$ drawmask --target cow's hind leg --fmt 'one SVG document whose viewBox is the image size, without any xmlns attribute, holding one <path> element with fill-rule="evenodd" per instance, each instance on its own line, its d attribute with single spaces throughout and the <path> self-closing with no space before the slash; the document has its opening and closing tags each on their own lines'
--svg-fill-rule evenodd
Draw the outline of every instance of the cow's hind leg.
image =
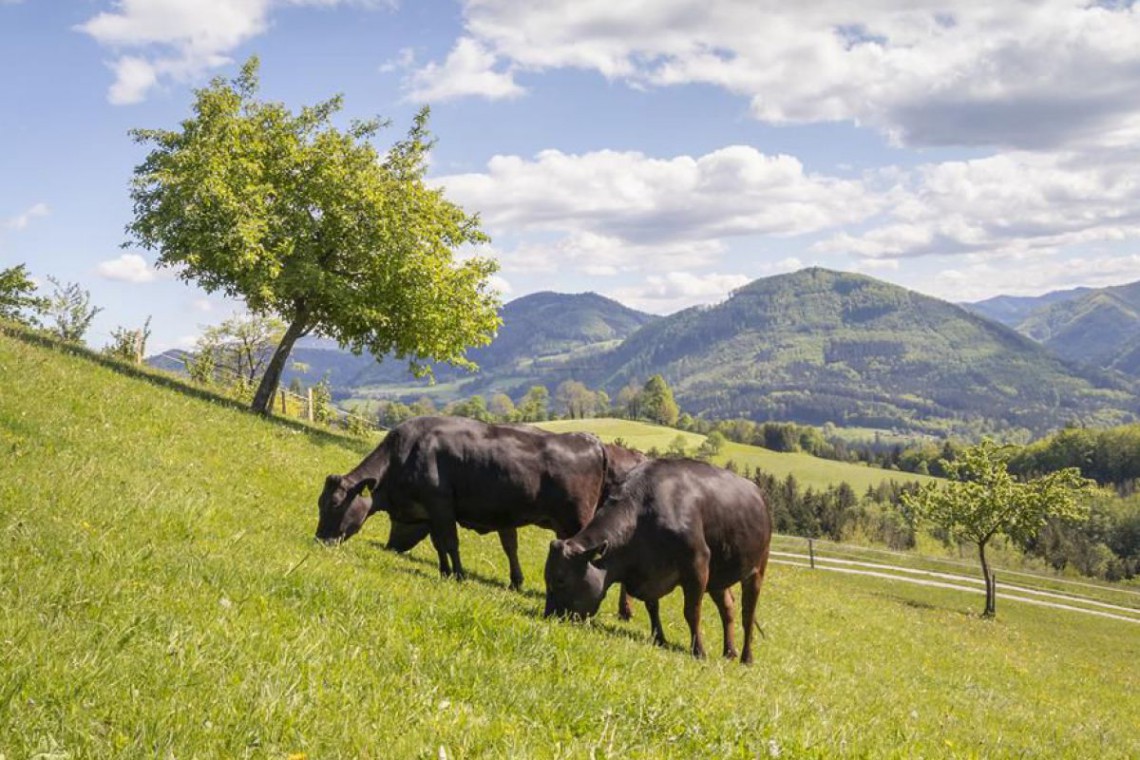
<svg viewBox="0 0 1140 760">
<path fill-rule="evenodd" d="M 498 533 L 501 545 L 508 558 L 510 569 L 510 589 L 517 591 L 522 589 L 524 578 L 518 556 L 518 542 L 517 529 L 512 527 L 499 530 Z"/>
<path fill-rule="evenodd" d="M 755 620 L 755 611 L 764 576 L 762 569 L 742 581 L 742 614 L 744 629 L 744 639 L 741 660 L 742 664 L 751 664 L 753 660 L 752 648 Z"/>
<path fill-rule="evenodd" d="M 732 659 L 738 657 L 734 639 L 734 600 L 729 587 L 719 591 L 713 591 L 709 592 L 719 612 L 723 629 L 723 654 L 725 658 Z"/>
<path fill-rule="evenodd" d="M 632 618 L 632 608 L 628 592 L 623 584 L 620 589 L 620 593 L 617 613 L 620 620 L 627 621 Z"/>
<path fill-rule="evenodd" d="M 700 628 L 701 616 L 701 606 L 707 586 L 709 570 L 708 563 L 708 552 L 707 547 L 703 552 L 699 552 L 694 556 L 691 572 L 688 577 L 682 579 L 684 615 L 690 630 L 691 638 L 691 651 L 694 657 L 705 658 L 705 652 Z"/>
<path fill-rule="evenodd" d="M 651 628 L 651 635 L 655 645 L 665 647 L 666 641 L 660 618 L 659 605 L 659 600 L 646 600 L 645 605 L 650 618 Z"/>
</svg>

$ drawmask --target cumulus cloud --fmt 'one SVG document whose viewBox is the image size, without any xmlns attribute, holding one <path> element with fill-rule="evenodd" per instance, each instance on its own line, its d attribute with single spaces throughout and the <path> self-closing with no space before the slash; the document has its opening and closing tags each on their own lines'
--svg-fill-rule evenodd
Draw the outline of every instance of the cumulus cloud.
<svg viewBox="0 0 1140 760">
<path fill-rule="evenodd" d="M 464 207 L 478 211 L 491 230 L 561 232 L 565 237 L 554 245 L 562 254 L 592 262 L 609 258 L 628 246 L 639 259 L 651 246 L 666 256 L 675 254 L 704 259 L 720 250 L 720 238 L 752 234 L 795 235 L 865 219 L 879 210 L 881 200 L 860 182 L 807 173 L 797 159 L 784 155 L 767 156 L 750 146 L 731 146 L 697 157 L 652 158 L 637 152 L 601 151 L 577 155 L 554 150 L 541 151 L 532 161 L 516 156 L 496 156 L 490 160 L 484 173 L 443 176 L 433 181 Z"/>
<path fill-rule="evenodd" d="M 608 292 L 609 297 L 634 308 L 653 313 L 668 314 L 690 306 L 720 302 L 727 298 L 732 291 L 747 284 L 751 280 L 744 275 L 711 273 L 707 274 L 698 274 L 682 271 L 674 271 L 663 274 L 651 275 L 638 285 L 616 288 Z"/>
<path fill-rule="evenodd" d="M 1140 151 L 1120 151 L 1109 154 L 1059 152 L 1047 153 L 1014 152 L 968 161 L 952 161 L 918 167 L 887 194 L 889 211 L 858 235 L 843 231 L 816 245 L 813 250 L 821 253 L 844 252 L 871 259 L 954 254 L 1017 255 L 1048 253 L 1075 245 L 1140 238 Z"/>
<path fill-rule="evenodd" d="M 1104 252 L 1091 252 L 1085 254 L 1066 257 L 1035 257 L 1031 264 L 1023 260 L 990 258 L 942 268 L 934 275 L 912 285 L 918 289 L 948 300 L 971 302 L 999 295 L 1038 295 L 1046 292 L 1071 288 L 1076 284 L 1092 287 L 1102 287 L 1134 282 L 1140 272 L 1140 254 L 1123 254 Z"/>
<path fill-rule="evenodd" d="M 509 71 L 577 68 L 642 87 L 708 83 L 748 98 L 754 117 L 777 124 L 843 120 L 875 127 L 902 143 L 914 145 L 992 145 L 1040 149 L 1078 142 L 1129 144 L 1140 132 L 1140 72 L 1134 52 L 1140 48 L 1140 7 L 1131 3 L 1091 3 L 1086 0 L 1048 0 L 1031 3 L 981 3 L 970 0 L 893 0 L 856 4 L 841 0 L 793 4 L 771 0 L 657 0 L 652 3 L 615 3 L 610 0 L 540 3 L 527 0 L 464 0 L 465 31 L 451 55 L 474 48 L 489 60 L 502 61 Z M 459 81 L 448 93 L 486 95 L 473 79 L 470 89 Z M 431 63 L 421 73 L 441 69 Z"/>
<path fill-rule="evenodd" d="M 44 203 L 40 202 L 33 205 L 24 211 L 4 221 L 4 227 L 16 231 L 25 230 L 34 219 L 45 217 L 50 213 L 50 208 Z"/>
<path fill-rule="evenodd" d="M 101 277 L 111 280 L 138 284 L 151 282 L 162 277 L 159 273 L 147 263 L 141 255 L 133 253 L 125 253 L 115 259 L 99 263 L 96 270 Z"/>
<path fill-rule="evenodd" d="M 231 62 L 230 53 L 240 45 L 261 34 L 268 28 L 271 11 L 281 7 L 306 5 L 326 7 L 347 3 L 351 0 L 161 0 L 118 0 L 113 10 L 99 13 L 75 28 L 115 53 L 116 58 L 108 64 L 116 77 L 108 92 L 108 100 L 115 104 L 128 104 L 143 101 L 153 89 L 166 81 L 189 82 L 203 77 L 207 72 Z M 392 2 L 357 0 L 356 5 L 392 6 Z"/>
<path fill-rule="evenodd" d="M 524 94 L 524 89 L 514 82 L 512 70 L 496 71 L 497 57 L 488 51 L 482 44 L 470 38 L 461 38 L 442 64 L 430 63 L 412 73 L 407 83 L 409 99 L 421 102 L 445 101 L 466 95 L 479 95 L 491 100 L 516 98 Z"/>
</svg>

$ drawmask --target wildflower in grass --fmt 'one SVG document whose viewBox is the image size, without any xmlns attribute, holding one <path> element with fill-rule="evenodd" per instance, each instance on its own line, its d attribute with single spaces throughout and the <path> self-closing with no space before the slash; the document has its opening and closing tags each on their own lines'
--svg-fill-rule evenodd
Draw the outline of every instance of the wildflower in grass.
<svg viewBox="0 0 1140 760">
<path fill-rule="evenodd" d="M 781 749 L 776 739 L 772 738 L 768 740 L 767 748 L 768 750 L 768 756 L 771 758 L 777 758 L 781 756 Z"/>
</svg>

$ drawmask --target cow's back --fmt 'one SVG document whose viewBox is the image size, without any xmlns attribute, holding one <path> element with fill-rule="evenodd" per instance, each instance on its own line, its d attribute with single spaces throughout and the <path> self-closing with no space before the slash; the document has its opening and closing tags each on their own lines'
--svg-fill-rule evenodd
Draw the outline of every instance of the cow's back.
<svg viewBox="0 0 1140 760">
<path fill-rule="evenodd" d="M 525 425 L 494 425 L 464 418 L 424 416 L 400 427 L 402 438 L 393 448 L 400 467 L 389 494 L 394 516 L 418 519 L 422 505 L 443 503 L 452 507 L 457 521 L 465 527 L 482 531 L 536 524 L 570 535 L 580 528 L 583 520 L 589 520 L 601 494 L 604 465 L 600 441 L 589 435 L 558 435 Z M 588 503 L 588 514 L 580 514 Z"/>
</svg>

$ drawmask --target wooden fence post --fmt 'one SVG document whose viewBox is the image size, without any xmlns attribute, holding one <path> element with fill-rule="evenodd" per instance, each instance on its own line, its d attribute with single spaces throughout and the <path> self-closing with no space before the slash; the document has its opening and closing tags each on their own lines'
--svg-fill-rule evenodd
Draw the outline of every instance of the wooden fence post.
<svg viewBox="0 0 1140 760">
<path fill-rule="evenodd" d="M 279 393 L 281 402 L 281 411 L 283 416 L 287 415 L 287 403 L 286 390 L 282 388 L 283 389 L 279 389 Z"/>
<path fill-rule="evenodd" d="M 309 423 L 314 421 L 314 405 L 313 388 L 309 386 L 307 394 L 307 415 Z"/>
<path fill-rule="evenodd" d="M 811 568 L 814 569 L 815 568 L 814 547 L 813 539 L 809 538 L 808 543 L 810 563 Z"/>
</svg>

